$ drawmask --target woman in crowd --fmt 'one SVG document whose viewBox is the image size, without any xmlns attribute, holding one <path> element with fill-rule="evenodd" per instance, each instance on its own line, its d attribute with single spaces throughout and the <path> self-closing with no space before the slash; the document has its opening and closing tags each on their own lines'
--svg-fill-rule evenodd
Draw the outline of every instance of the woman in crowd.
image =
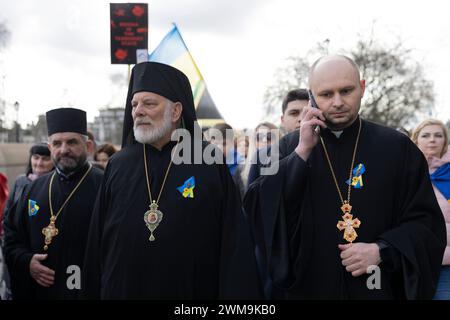
<svg viewBox="0 0 450 320">
<path fill-rule="evenodd" d="M 30 152 L 28 163 L 25 174 L 18 176 L 14 184 L 12 191 L 10 192 L 8 202 L 5 210 L 7 210 L 17 201 L 25 186 L 35 180 L 40 176 L 45 174 L 53 170 L 54 166 L 50 155 L 50 151 L 46 143 L 40 143 L 32 146 Z"/>
<path fill-rule="evenodd" d="M 269 149 L 272 144 L 278 141 L 280 137 L 280 131 L 278 127 L 272 123 L 268 122 L 264 122 L 257 125 L 250 143 L 248 153 L 249 157 L 247 159 L 243 172 L 243 180 L 247 189 L 249 185 L 259 177 L 261 172 L 260 171 L 262 166 L 268 164 L 270 157 Z"/>
<path fill-rule="evenodd" d="M 101 145 L 97 150 L 94 156 L 94 160 L 96 164 L 100 165 L 102 169 L 105 169 L 109 159 L 113 154 L 117 152 L 116 148 L 111 144 L 108 143 Z"/>
<path fill-rule="evenodd" d="M 249 144 L 249 136 L 244 133 L 242 133 L 236 137 L 235 140 L 235 148 L 239 154 L 243 156 L 245 160 L 248 156 Z"/>
<path fill-rule="evenodd" d="M 444 253 L 441 271 L 436 293 L 434 299 L 439 300 L 450 300 L 450 152 L 448 149 L 448 134 L 447 129 L 441 121 L 430 119 L 420 123 L 413 133 L 412 139 L 423 153 L 427 159 L 431 179 L 436 197 L 445 218 L 447 231 L 447 246 Z"/>
<path fill-rule="evenodd" d="M 34 145 L 31 147 L 27 166 L 25 174 L 18 176 L 10 193 L 4 210 L 4 216 L 8 216 L 10 209 L 19 199 L 24 189 L 27 185 L 41 176 L 53 170 L 54 166 L 51 158 L 49 149 L 46 143 L 40 143 Z M 8 273 L 5 266 L 2 266 L 2 262 L 0 260 L 0 295 L 2 299 L 10 299 L 9 278 Z"/>
</svg>

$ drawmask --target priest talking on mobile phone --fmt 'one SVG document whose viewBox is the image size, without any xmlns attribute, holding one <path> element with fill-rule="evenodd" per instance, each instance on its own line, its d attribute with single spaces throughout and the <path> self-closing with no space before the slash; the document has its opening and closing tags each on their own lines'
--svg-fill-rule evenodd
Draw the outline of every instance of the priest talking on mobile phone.
<svg viewBox="0 0 450 320">
<path fill-rule="evenodd" d="M 426 161 L 420 151 L 408 137 L 392 129 L 362 119 L 359 115 L 365 84 L 354 61 L 344 56 L 325 56 L 316 61 L 310 69 L 309 85 L 319 108 L 306 107 L 303 111 L 301 126 L 299 130 L 288 135 L 281 140 L 279 170 L 275 175 L 261 177 L 249 188 L 243 205 L 250 218 L 256 239 L 278 298 L 299 299 L 432 299 L 435 290 L 446 242 L 445 223 L 430 182 Z"/>
</svg>

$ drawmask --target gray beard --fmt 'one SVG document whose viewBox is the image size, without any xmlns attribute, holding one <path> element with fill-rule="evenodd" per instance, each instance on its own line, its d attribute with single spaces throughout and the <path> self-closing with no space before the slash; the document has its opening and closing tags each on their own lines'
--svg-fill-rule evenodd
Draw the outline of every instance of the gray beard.
<svg viewBox="0 0 450 320">
<path fill-rule="evenodd" d="M 87 161 L 86 157 L 78 159 L 75 167 L 69 167 L 63 166 L 58 163 L 55 160 L 54 163 L 56 168 L 67 177 L 69 177 L 80 170 L 85 165 Z"/>
<path fill-rule="evenodd" d="M 152 127 L 148 129 L 145 129 L 141 127 L 136 125 L 136 120 L 133 128 L 135 140 L 143 144 L 152 144 L 163 138 L 165 136 L 170 132 L 172 128 L 171 117 L 171 108 L 167 107 L 165 111 L 162 125 L 158 127 L 154 127 L 152 122 Z M 144 119 L 149 120 L 149 119 L 144 117 Z"/>
</svg>

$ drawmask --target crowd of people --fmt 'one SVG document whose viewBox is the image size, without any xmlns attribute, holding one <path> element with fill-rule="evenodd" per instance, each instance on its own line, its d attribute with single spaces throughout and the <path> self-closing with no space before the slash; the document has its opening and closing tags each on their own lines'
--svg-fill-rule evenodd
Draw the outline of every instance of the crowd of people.
<svg viewBox="0 0 450 320">
<path fill-rule="evenodd" d="M 427 119 L 417 126 L 411 136 L 362 118 L 359 114 L 366 84 L 355 62 L 341 54 L 319 58 L 310 68 L 309 88 L 298 88 L 287 92 L 281 106 L 280 127 L 264 121 L 251 130 L 241 132 L 225 122 L 203 131 L 200 137 L 189 79 L 180 71 L 168 65 L 152 62 L 138 63 L 132 70 L 126 102 L 121 148 L 107 143 L 97 147 L 87 128 L 85 112 L 71 107 L 47 111 L 48 142 L 31 146 L 27 172 L 18 177 L 10 191 L 2 187 L 3 227 L 0 261 L 0 293 L 2 299 L 344 299 L 425 299 L 450 300 L 450 156 L 447 127 L 439 120 Z"/>
</svg>

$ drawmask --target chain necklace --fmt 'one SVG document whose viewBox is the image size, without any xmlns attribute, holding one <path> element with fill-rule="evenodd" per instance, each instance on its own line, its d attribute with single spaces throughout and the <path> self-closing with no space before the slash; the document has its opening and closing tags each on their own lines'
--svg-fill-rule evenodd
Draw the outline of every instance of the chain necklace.
<svg viewBox="0 0 450 320">
<path fill-rule="evenodd" d="M 56 169 L 52 176 L 50 180 L 48 192 L 49 198 L 49 204 L 51 217 L 50 218 L 50 222 L 48 226 L 42 229 L 42 233 L 45 237 L 45 241 L 44 250 L 47 251 L 48 247 L 51 243 L 53 238 L 59 234 L 59 230 L 56 228 L 55 224 L 58 217 L 62 211 L 65 206 L 77 190 L 88 174 L 92 170 L 92 165 L 89 163 L 89 167 L 84 174 L 78 183 L 66 199 L 60 208 L 57 212 L 55 216 L 54 212 L 53 214 L 52 197 L 51 193 L 53 181 L 56 174 Z"/>
<path fill-rule="evenodd" d="M 359 228 L 361 223 L 357 218 L 353 219 L 353 215 L 351 214 L 352 206 L 350 205 L 352 173 L 358 145 L 359 141 L 362 123 L 359 117 L 359 127 L 357 136 L 353 152 L 352 161 L 350 169 L 349 178 L 349 183 L 347 195 L 347 200 L 344 200 L 329 156 L 324 142 L 322 137 L 320 135 L 320 140 L 325 153 L 326 158 L 337 190 L 342 204 L 341 208 L 340 208 L 343 213 L 342 217 L 343 221 L 338 221 L 337 227 L 340 231 L 344 231 L 344 235 L 343 237 L 347 242 L 352 243 L 358 236 L 354 228 Z"/>
<path fill-rule="evenodd" d="M 144 164 L 147 185 L 150 202 L 149 209 L 151 210 L 146 211 L 144 215 L 144 220 L 148 229 L 150 230 L 150 236 L 149 240 L 154 242 L 155 238 L 153 233 L 159 225 L 163 218 L 163 214 L 158 208 L 158 204 L 165 185 L 166 180 L 172 164 L 173 162 L 172 156 L 169 164 L 165 173 L 164 179 L 156 201 L 152 197 L 150 184 L 149 179 L 147 163 L 146 150 L 146 146 L 147 145 L 143 144 Z M 177 144 L 173 154 L 175 154 L 178 143 Z"/>
</svg>

